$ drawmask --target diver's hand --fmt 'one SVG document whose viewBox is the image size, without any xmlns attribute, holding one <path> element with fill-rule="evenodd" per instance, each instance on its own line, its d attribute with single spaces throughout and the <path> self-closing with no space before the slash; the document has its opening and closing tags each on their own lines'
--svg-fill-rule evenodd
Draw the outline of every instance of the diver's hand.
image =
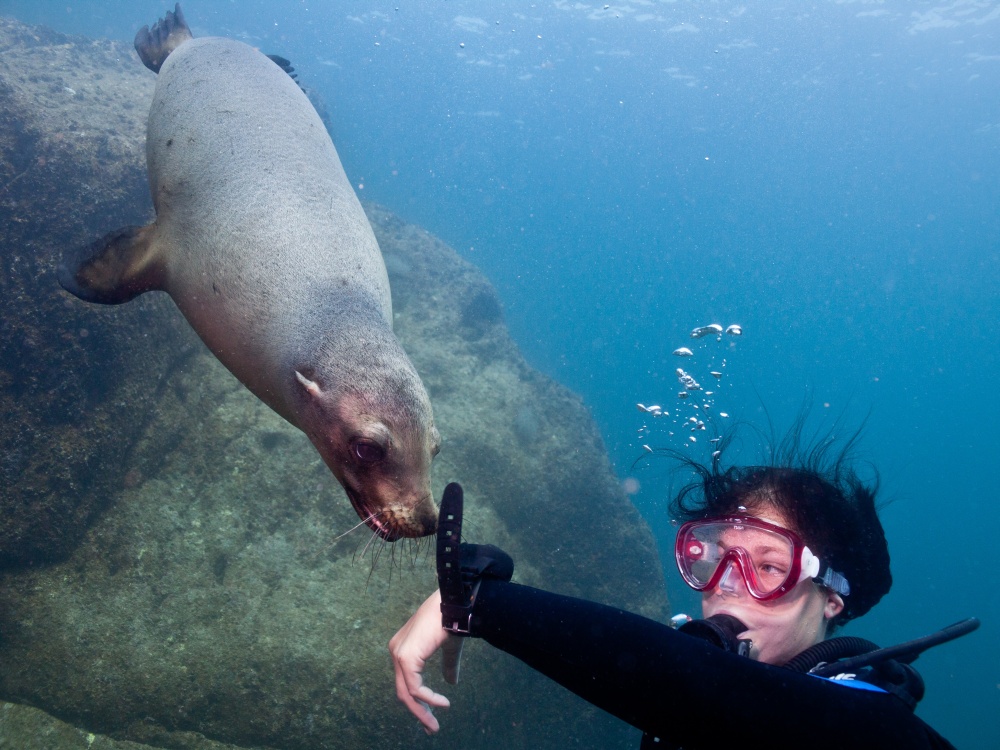
<svg viewBox="0 0 1000 750">
<path fill-rule="evenodd" d="M 451 704 L 446 697 L 431 690 L 423 681 L 423 672 L 426 660 L 439 649 L 443 649 L 445 658 L 443 669 L 447 680 L 453 684 L 457 681 L 463 639 L 450 634 L 442 628 L 441 613 L 441 594 L 436 590 L 420 607 L 409 620 L 389 641 L 389 650 L 394 662 L 396 691 L 397 697 L 424 726 L 427 733 L 431 735 L 440 729 L 439 723 L 431 708 L 448 708 Z"/>
</svg>

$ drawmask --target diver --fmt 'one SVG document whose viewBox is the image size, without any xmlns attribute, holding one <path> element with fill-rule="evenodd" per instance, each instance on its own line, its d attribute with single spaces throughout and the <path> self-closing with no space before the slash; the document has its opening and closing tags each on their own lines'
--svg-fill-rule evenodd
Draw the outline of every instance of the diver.
<svg viewBox="0 0 1000 750">
<path fill-rule="evenodd" d="M 445 680 L 456 684 L 463 637 L 480 637 L 643 732 L 641 748 L 703 748 L 761 746 L 786 748 L 950 748 L 954 747 L 912 712 L 925 691 L 921 677 L 909 664 L 924 648 L 973 630 L 979 622 L 972 618 L 936 635 L 885 651 L 858 637 L 827 639 L 839 626 L 868 612 L 891 588 L 888 546 L 876 510 L 877 481 L 868 485 L 848 466 L 846 449 L 826 468 L 823 449 L 765 466 L 721 467 L 717 456 L 710 467 L 683 458 L 697 473 L 697 480 L 680 490 L 670 508 L 680 522 L 674 553 L 683 582 L 701 593 L 702 617 L 677 628 L 608 606 L 512 583 L 513 561 L 497 547 L 460 543 L 462 488 L 453 483 L 444 491 L 438 540 L 438 588 L 390 641 L 397 696 L 431 734 L 440 728 L 432 709 L 449 707 L 449 700 L 423 683 L 422 672 L 426 659 L 443 647 Z"/>
</svg>

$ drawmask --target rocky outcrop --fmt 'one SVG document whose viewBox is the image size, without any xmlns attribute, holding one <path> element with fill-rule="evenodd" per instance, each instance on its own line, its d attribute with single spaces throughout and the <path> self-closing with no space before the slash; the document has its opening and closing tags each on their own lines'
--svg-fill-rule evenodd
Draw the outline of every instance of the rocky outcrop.
<svg viewBox="0 0 1000 750">
<path fill-rule="evenodd" d="M 431 544 L 426 541 L 382 545 L 361 528 L 343 493 L 305 437 L 249 394 L 204 348 L 165 295 L 150 294 L 121 307 L 91 307 L 60 292 L 52 267 L 59 250 L 151 217 L 143 154 L 143 123 L 154 79 L 122 45 L 69 38 L 0 19 L 0 259 L 0 348 L 0 469 L 5 486 L 0 509 L 0 698 L 41 708 L 102 741 L 140 742 L 159 747 L 269 746 L 287 748 L 410 747 L 426 741 L 416 723 L 395 701 L 386 641 L 434 586 Z M 618 487 L 598 433 L 580 399 L 526 365 L 508 334 L 497 294 L 480 272 L 433 236 L 376 206 L 367 206 L 392 281 L 397 333 L 428 388 L 444 443 L 434 468 L 435 492 L 454 479 L 466 486 L 466 538 L 500 544 L 516 557 L 517 580 L 663 617 L 667 606 L 653 540 L 644 522 Z M 439 748 L 562 746 L 567 738 L 584 747 L 632 747 L 637 734 L 483 643 L 467 645 L 462 684 L 446 691 L 454 703 L 434 744 Z M 13 741 L 6 715 L 0 710 L 0 743 Z M 43 722 L 29 708 L 2 709 Z"/>
</svg>

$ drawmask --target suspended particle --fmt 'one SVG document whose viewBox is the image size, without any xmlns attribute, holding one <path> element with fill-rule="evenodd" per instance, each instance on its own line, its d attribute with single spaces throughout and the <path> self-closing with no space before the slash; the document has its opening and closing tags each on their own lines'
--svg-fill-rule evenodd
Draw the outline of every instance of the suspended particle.
<svg viewBox="0 0 1000 750">
<path fill-rule="evenodd" d="M 732 324 L 725 329 L 725 333 L 735 336 L 739 336 L 743 334 L 741 326 L 736 324 Z"/>
<path fill-rule="evenodd" d="M 682 357 L 688 357 L 693 356 L 693 352 L 689 348 L 683 347 L 674 350 L 671 354 Z"/>
</svg>

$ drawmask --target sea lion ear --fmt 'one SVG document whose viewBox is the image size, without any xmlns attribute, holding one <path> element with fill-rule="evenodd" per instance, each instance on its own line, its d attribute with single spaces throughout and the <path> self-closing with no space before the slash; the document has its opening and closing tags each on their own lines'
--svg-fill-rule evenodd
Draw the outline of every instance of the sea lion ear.
<svg viewBox="0 0 1000 750">
<path fill-rule="evenodd" d="M 318 384 L 314 381 L 310 380 L 297 370 L 296 369 L 295 374 L 298 381 L 311 396 L 318 398 L 322 392 Z"/>
</svg>

